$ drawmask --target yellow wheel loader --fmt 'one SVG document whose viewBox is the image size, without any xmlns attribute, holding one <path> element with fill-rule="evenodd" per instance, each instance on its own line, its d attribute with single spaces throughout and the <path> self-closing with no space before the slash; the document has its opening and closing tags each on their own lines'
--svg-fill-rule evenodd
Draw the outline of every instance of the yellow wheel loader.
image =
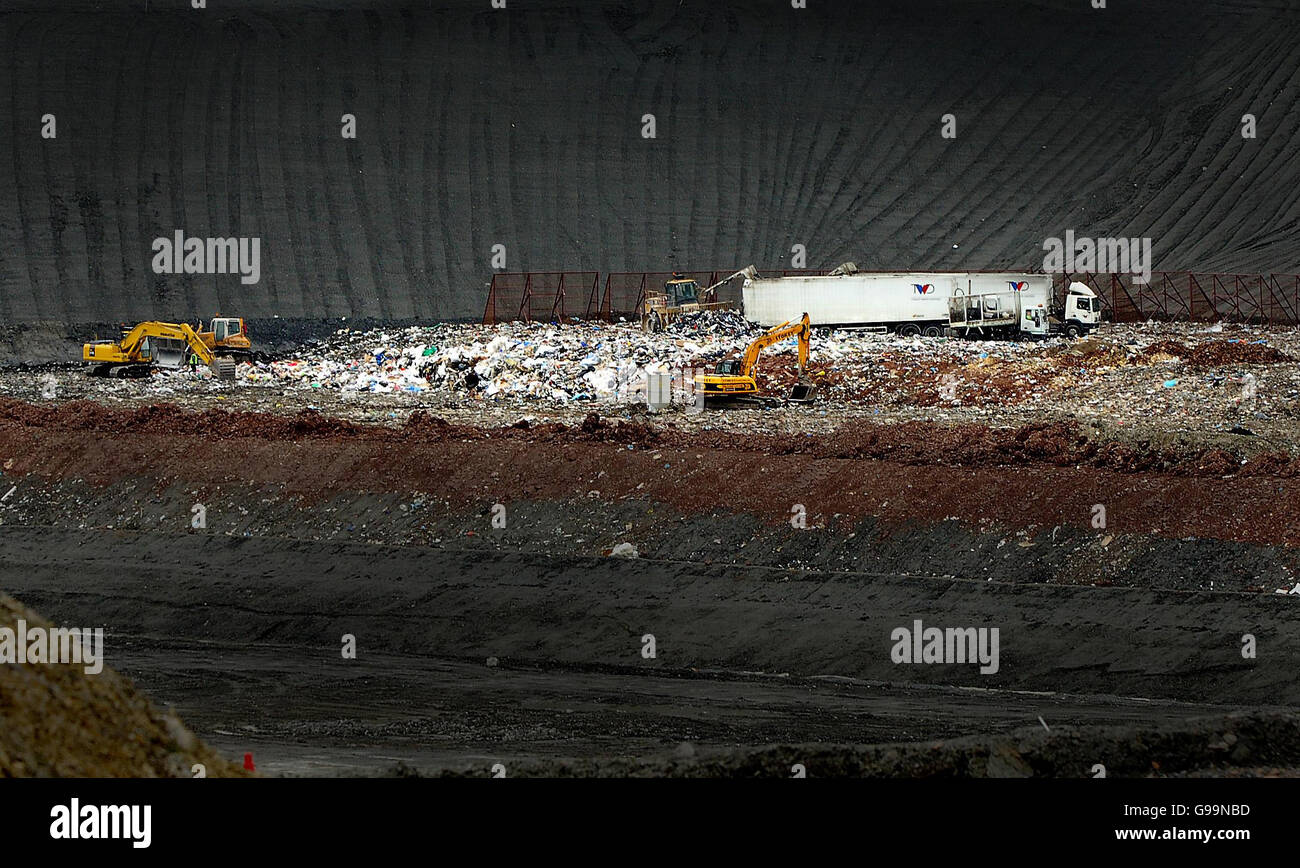
<svg viewBox="0 0 1300 868">
<path fill-rule="evenodd" d="M 805 381 L 804 377 L 810 346 L 811 325 L 808 314 L 804 313 L 799 322 L 787 322 L 777 326 L 755 340 L 749 345 L 741 359 L 726 359 L 718 362 L 714 373 L 700 375 L 695 378 L 696 388 L 702 390 L 705 400 L 745 398 L 758 395 L 758 389 L 755 375 L 758 360 L 763 350 L 790 337 L 797 337 L 799 378 L 786 400 L 801 403 L 810 403 L 815 396 L 816 386 Z"/>
<path fill-rule="evenodd" d="M 189 324 L 177 324 L 149 321 L 125 331 L 119 341 L 100 340 L 83 344 L 83 359 L 89 366 L 91 375 L 123 378 L 145 376 L 154 368 L 179 369 L 185 366 L 187 355 L 192 353 L 203 364 L 211 368 L 219 379 L 234 379 L 236 361 L 228 355 L 217 355 L 217 350 L 209 346 Z"/>
<path fill-rule="evenodd" d="M 695 279 L 674 271 L 672 278 L 665 282 L 663 292 L 648 292 L 640 307 L 639 314 L 643 331 L 660 332 L 684 314 L 708 310 L 716 310 L 728 307 L 726 303 L 717 300 L 717 289 L 737 277 L 755 278 L 758 274 L 752 265 L 702 290 Z"/>
</svg>

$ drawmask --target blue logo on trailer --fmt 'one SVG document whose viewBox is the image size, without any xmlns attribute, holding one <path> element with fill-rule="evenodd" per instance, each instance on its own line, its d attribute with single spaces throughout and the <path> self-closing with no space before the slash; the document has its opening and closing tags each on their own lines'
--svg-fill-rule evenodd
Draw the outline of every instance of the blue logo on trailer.
<svg viewBox="0 0 1300 868">
<path fill-rule="evenodd" d="M 919 295 L 928 295 L 934 293 L 934 284 L 914 284 L 915 289 Z"/>
<path fill-rule="evenodd" d="M 1026 290 L 1028 285 L 1027 281 L 1018 282 L 1008 281 L 1009 285 L 1013 291 L 1022 292 Z"/>
</svg>

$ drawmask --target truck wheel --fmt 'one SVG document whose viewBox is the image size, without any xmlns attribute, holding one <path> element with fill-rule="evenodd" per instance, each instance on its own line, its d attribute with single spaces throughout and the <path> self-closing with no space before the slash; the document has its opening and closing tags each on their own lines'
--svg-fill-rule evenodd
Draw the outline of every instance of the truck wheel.
<svg viewBox="0 0 1300 868">
<path fill-rule="evenodd" d="M 905 337 L 914 337 L 920 335 L 920 328 L 913 324 L 907 324 L 899 327 L 898 332 L 899 335 Z"/>
<path fill-rule="evenodd" d="M 924 336 L 932 338 L 936 338 L 942 336 L 943 330 L 940 326 L 934 325 L 930 325 L 925 328 L 923 332 Z"/>
<path fill-rule="evenodd" d="M 1075 324 L 1068 324 L 1065 330 L 1065 335 L 1073 340 L 1081 336 L 1081 329 Z"/>
</svg>

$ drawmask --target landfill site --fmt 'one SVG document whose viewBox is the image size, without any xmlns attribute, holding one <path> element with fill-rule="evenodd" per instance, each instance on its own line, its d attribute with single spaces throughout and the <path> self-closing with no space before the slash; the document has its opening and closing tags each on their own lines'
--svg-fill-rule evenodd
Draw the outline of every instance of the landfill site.
<svg viewBox="0 0 1300 868">
<path fill-rule="evenodd" d="M 240 365 L 232 382 L 189 369 L 130 380 L 91 378 L 78 366 L 1 374 L 6 590 L 41 613 L 108 627 L 114 665 L 230 757 L 253 753 L 267 774 L 481 773 L 497 763 L 534 774 L 757 774 L 799 761 L 823 774 L 1084 774 L 1082 750 L 1118 773 L 1279 773 L 1296 760 L 1286 739 L 1264 738 L 1256 728 L 1291 727 L 1292 615 L 1300 598 L 1296 415 L 1300 410 L 1300 331 L 1234 325 L 1106 324 L 1090 338 L 1030 343 L 813 333 L 807 371 L 823 383 L 813 404 L 697 408 L 620 400 L 614 368 L 629 360 L 685 367 L 735 350 L 759 329 L 732 312 L 699 312 L 652 336 L 633 324 L 505 324 L 342 330 L 307 349 Z M 902 668 L 890 658 L 890 632 L 917 619 L 1001 627 L 998 672 L 958 665 Z M 764 383 L 794 377 L 795 348 L 776 346 L 761 359 Z M 347 664 L 330 643 L 352 634 L 364 652 Z M 1245 633 L 1267 650 L 1248 662 L 1239 651 Z M 191 528 L 195 504 L 204 508 L 205 528 Z M 644 636 L 654 636 L 655 657 L 642 657 Z M 1146 745 L 1157 734 L 1176 749 Z"/>
<path fill-rule="evenodd" d="M 884 2 L 855 17 L 829 2 L 787 18 L 790 3 L 563 2 L 494 13 L 466 0 L 295 3 L 293 17 L 255 0 L 208 14 L 119 1 L 60 11 L 17 0 L 0 13 L 0 38 L 14 49 L 7 115 L 59 115 L 57 139 L 0 131 L 0 153 L 13 153 L 0 214 L 0 777 L 466 777 L 1267 778 L 1300 776 L 1300 291 L 1294 234 L 1298 164 L 1285 155 L 1300 94 L 1290 68 L 1241 60 L 1234 44 L 1300 45 L 1300 6 L 1212 2 L 1204 16 L 1161 1 L 1095 16 L 1065 1 L 1010 3 Z M 1153 237 L 1156 278 L 1043 271 L 1043 241 L 1070 227 L 1096 237 Z M 150 239 L 259 236 L 261 278 L 151 267 Z M 54 659 L 57 629 L 102 631 L 102 654 L 72 666 Z M 1008 35 L 1011 75 L 971 35 Z M 1253 108 L 1272 132 L 1243 140 L 1240 117 Z M 339 138 L 337 115 L 357 112 L 359 137 Z M 949 104 L 959 119 L 956 140 L 938 134 Z M 792 114 L 800 121 L 777 136 L 754 132 Z M 160 112 L 158 141 L 140 133 L 151 111 Z M 583 275 L 568 295 L 557 274 Z"/>
</svg>

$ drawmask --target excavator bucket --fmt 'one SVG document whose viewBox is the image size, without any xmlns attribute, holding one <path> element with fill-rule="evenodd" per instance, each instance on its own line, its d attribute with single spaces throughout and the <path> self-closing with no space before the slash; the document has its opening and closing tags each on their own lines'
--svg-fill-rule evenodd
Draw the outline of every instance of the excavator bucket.
<svg viewBox="0 0 1300 868">
<path fill-rule="evenodd" d="M 817 385 L 809 383 L 796 383 L 792 388 L 787 400 L 793 403 L 810 403 L 814 400 L 817 390 Z"/>
</svg>

